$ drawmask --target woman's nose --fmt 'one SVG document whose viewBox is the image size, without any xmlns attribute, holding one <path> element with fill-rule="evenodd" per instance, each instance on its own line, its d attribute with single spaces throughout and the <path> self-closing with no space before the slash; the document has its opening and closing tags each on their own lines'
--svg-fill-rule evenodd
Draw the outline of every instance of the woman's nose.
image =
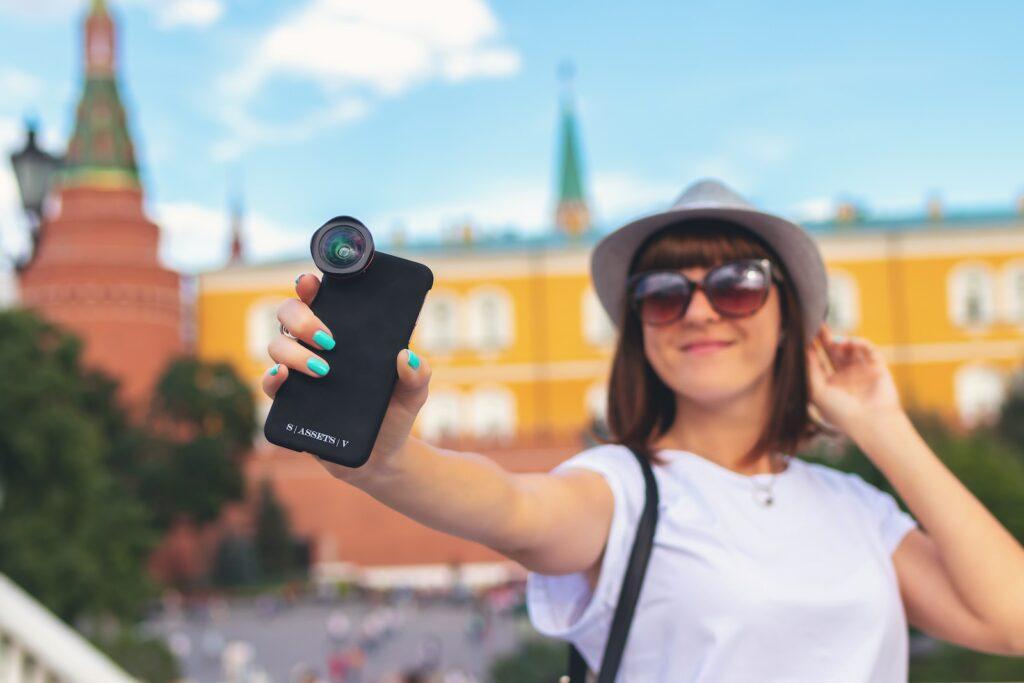
<svg viewBox="0 0 1024 683">
<path fill-rule="evenodd" d="M 693 321 L 703 321 L 718 319 L 718 314 L 710 304 L 703 290 L 698 288 L 694 292 L 685 314 L 684 318 Z"/>
</svg>

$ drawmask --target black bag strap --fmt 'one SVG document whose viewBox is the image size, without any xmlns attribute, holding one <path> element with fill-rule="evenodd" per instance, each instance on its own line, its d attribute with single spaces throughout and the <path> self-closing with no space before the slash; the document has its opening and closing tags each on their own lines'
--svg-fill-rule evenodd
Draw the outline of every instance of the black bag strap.
<svg viewBox="0 0 1024 683">
<path fill-rule="evenodd" d="M 597 683 L 613 683 L 619 668 L 652 548 L 655 529 L 657 524 L 659 498 L 656 480 L 648 459 L 634 450 L 630 449 L 640 465 L 645 482 L 646 493 L 644 509 L 638 524 L 625 574 L 597 679 Z M 569 644 L 569 683 L 585 683 L 587 671 L 586 663 L 573 644 Z"/>
</svg>

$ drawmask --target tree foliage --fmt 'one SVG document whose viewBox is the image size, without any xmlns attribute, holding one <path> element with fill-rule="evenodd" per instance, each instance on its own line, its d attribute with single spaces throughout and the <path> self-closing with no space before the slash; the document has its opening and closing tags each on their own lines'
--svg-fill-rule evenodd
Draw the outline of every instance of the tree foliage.
<svg viewBox="0 0 1024 683">
<path fill-rule="evenodd" d="M 145 559 L 156 541 L 144 506 L 126 478 L 118 476 L 120 464 L 126 459 L 137 436 L 127 424 L 113 400 L 116 383 L 100 374 L 81 367 L 81 341 L 26 311 L 0 311 L 0 376 L 4 377 L 0 394 L 0 485 L 4 489 L 0 518 L 0 570 L 65 620 L 72 621 L 85 614 L 135 615 L 154 590 L 144 571 Z"/>
</svg>

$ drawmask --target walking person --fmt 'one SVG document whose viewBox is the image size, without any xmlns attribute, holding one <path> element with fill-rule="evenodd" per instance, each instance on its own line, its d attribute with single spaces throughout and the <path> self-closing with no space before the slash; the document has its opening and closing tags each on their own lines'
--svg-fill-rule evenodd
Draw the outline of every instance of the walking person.
<svg viewBox="0 0 1024 683">
<path fill-rule="evenodd" d="M 814 241 L 800 226 L 751 206 L 718 181 L 704 180 L 689 187 L 671 208 L 627 224 L 600 240 L 591 257 L 591 277 L 599 299 L 618 330 L 608 392 L 609 442 L 584 450 L 545 474 L 511 474 L 481 455 L 441 449 L 409 435 L 428 394 L 430 363 L 405 349 L 396 358 L 399 379 L 370 460 L 358 470 L 322 463 L 330 473 L 423 524 L 491 547 L 528 568 L 527 605 L 536 629 L 574 644 L 591 670 L 599 670 L 645 499 L 647 463 L 658 493 L 657 522 L 641 591 L 615 680 L 628 683 L 702 681 L 906 681 L 908 665 L 907 622 L 930 635 L 977 651 L 1024 656 L 1024 549 L 921 440 L 902 408 L 893 378 L 880 353 L 866 338 L 834 338 L 825 322 L 827 282 L 823 259 Z M 852 474 L 801 460 L 796 452 L 821 430 L 822 422 L 853 440 L 891 482 L 913 514 L 902 512 L 892 497 Z M 309 273 L 296 280 L 297 296 L 277 309 L 282 326 L 309 345 L 322 324 L 308 308 L 320 281 Z M 306 372 L 311 352 L 283 334 L 268 345 L 277 370 L 264 374 L 263 389 L 271 398 L 292 371 Z"/>
</svg>

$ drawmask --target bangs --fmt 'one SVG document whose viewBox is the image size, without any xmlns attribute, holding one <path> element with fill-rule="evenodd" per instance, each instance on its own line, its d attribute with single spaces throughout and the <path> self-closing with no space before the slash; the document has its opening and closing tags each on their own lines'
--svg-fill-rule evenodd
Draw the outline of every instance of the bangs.
<svg viewBox="0 0 1024 683">
<path fill-rule="evenodd" d="M 731 260 L 746 258 L 768 258 L 779 271 L 782 264 L 771 249 L 753 233 L 738 224 L 720 219 L 703 218 L 689 220 L 669 226 L 655 233 L 637 251 L 637 258 L 630 269 L 630 273 L 652 270 L 675 270 L 693 267 L 709 268 Z"/>
</svg>

